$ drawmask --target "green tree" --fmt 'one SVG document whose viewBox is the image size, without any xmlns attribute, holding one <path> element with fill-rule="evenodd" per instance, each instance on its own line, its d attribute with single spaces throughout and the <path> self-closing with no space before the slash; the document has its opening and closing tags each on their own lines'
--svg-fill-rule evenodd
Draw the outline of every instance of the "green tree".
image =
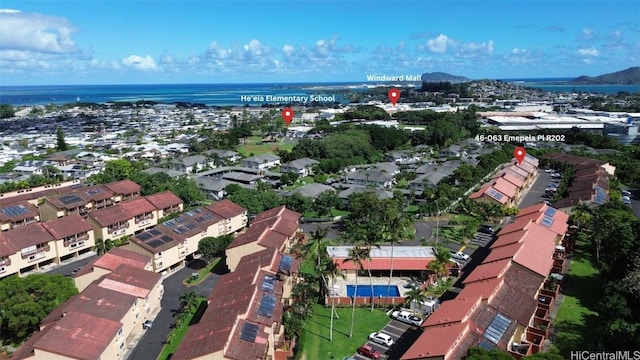
<svg viewBox="0 0 640 360">
<path fill-rule="evenodd" d="M 314 200 L 312 205 L 312 209 L 316 212 L 319 217 L 323 217 L 327 215 L 332 216 L 332 209 L 339 206 L 341 203 L 341 201 L 337 194 L 335 190 L 327 190 L 318 195 Z"/>
<path fill-rule="evenodd" d="M 233 235 L 225 235 L 217 237 L 206 237 L 201 239 L 198 244 L 198 252 L 209 262 L 213 258 L 218 255 L 223 254 L 226 248 L 233 240 Z"/>
<path fill-rule="evenodd" d="M 405 293 L 405 304 L 411 308 L 411 304 L 415 302 L 419 307 L 421 303 L 427 299 L 427 295 L 425 291 L 421 287 L 417 286 L 414 285 L 412 288 Z M 414 310 L 414 316 L 415 314 L 415 308 Z"/>
<path fill-rule="evenodd" d="M 188 312 L 190 314 L 194 313 L 192 312 L 196 310 L 197 310 L 197 306 L 199 301 L 199 295 L 194 291 L 184 292 L 180 297 L 180 306 L 183 310 Z"/>
<path fill-rule="evenodd" d="M 477 347 L 471 347 L 468 351 L 468 353 L 464 360 L 513 360 L 512 356 L 498 349 L 487 350 L 483 348 Z"/>
<path fill-rule="evenodd" d="M 93 249 L 98 255 L 100 255 L 104 254 L 110 250 L 114 247 L 114 242 L 110 239 L 104 240 L 101 238 L 99 238 L 95 240 L 95 245 Z"/>
<path fill-rule="evenodd" d="M 58 127 L 56 132 L 57 146 L 56 145 L 57 150 L 61 151 L 65 151 L 69 148 L 65 140 L 63 131 L 61 127 Z"/>
<path fill-rule="evenodd" d="M 15 116 L 15 112 L 14 107 L 8 104 L 0 104 L 0 119 L 10 118 L 14 116 Z"/>
<path fill-rule="evenodd" d="M 0 330 L 4 338 L 19 343 L 26 339 L 29 335 L 39 329 L 40 321 L 58 306 L 78 292 L 72 279 L 61 275 L 33 274 L 25 277 L 11 276 L 0 281 Z"/>
</svg>

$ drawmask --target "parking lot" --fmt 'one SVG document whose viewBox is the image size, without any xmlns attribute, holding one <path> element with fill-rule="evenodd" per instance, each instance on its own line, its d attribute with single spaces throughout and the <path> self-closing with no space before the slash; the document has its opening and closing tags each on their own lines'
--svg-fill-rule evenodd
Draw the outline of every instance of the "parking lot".
<svg viewBox="0 0 640 360">
<path fill-rule="evenodd" d="M 377 359 L 399 359 L 409 348 L 412 345 L 422 332 L 420 328 L 392 319 L 390 321 L 380 332 L 387 334 L 393 339 L 393 343 L 390 347 L 369 341 L 363 342 L 361 345 L 367 344 L 379 351 L 382 355 Z M 362 360 L 369 359 L 368 357 L 358 354 L 353 355 L 354 359 Z"/>
</svg>

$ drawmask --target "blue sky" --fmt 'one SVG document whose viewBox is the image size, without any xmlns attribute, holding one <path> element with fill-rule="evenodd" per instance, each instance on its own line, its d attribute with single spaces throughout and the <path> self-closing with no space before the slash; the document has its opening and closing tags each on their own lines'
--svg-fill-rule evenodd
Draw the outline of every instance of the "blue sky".
<svg viewBox="0 0 640 360">
<path fill-rule="evenodd" d="M 404 75 L 440 71 L 472 78 L 512 78 L 594 76 L 640 65 L 640 1 L 547 0 L 441 1 L 316 1 L 114 0 L 1 0 L 0 7 L 0 85 L 167 83 L 220 83 L 365 81 L 367 75 Z"/>
</svg>

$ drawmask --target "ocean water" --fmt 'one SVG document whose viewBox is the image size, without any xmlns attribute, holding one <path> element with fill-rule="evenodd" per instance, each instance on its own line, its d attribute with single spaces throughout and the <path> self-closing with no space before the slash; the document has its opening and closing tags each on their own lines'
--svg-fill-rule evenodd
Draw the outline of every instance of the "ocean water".
<svg viewBox="0 0 640 360">
<path fill-rule="evenodd" d="M 332 90 L 348 88 L 352 91 L 362 91 L 368 87 L 362 83 L 340 82 L 342 83 L 296 83 L 274 84 L 157 84 L 135 85 L 62 85 L 32 86 L 0 86 L 0 104 L 10 104 L 14 106 L 29 105 L 62 104 L 84 102 L 104 103 L 108 102 L 148 100 L 163 103 L 185 102 L 192 103 L 200 103 L 212 106 L 223 106 L 242 105 L 247 102 L 240 99 L 241 95 L 269 95 L 288 96 L 329 95 Z M 564 85 L 557 82 L 571 80 L 564 78 L 558 79 L 509 79 L 504 81 L 515 82 L 523 86 L 532 87 L 555 92 L 570 92 L 581 91 L 610 94 L 625 91 L 633 93 L 640 93 L 640 85 Z M 340 102 L 346 102 L 338 93 L 335 99 Z M 252 102 L 251 105 L 261 105 L 260 102 Z"/>
<path fill-rule="evenodd" d="M 185 102 L 219 106 L 242 105 L 247 101 L 241 101 L 241 96 L 262 95 L 293 96 L 318 95 L 328 95 L 328 90 L 350 86 L 350 83 L 315 84 L 299 84 L 159 84 L 137 85 L 90 85 L 0 86 L 0 104 L 10 104 L 14 106 L 25 105 L 63 104 L 81 102 L 105 103 L 109 102 L 149 100 L 164 103 Z M 336 101 L 341 101 L 340 96 L 336 96 Z M 250 105 L 262 105 L 258 102 Z"/>
</svg>

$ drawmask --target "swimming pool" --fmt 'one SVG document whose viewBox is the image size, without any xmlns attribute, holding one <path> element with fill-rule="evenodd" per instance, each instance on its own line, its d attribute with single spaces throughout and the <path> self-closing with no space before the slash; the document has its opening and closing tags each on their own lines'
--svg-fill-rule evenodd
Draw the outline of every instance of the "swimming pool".
<svg viewBox="0 0 640 360">
<path fill-rule="evenodd" d="M 400 297 L 400 293 L 398 287 L 394 285 L 392 285 L 387 288 L 387 285 L 373 285 L 373 296 L 376 297 L 382 296 L 385 297 Z M 357 289 L 357 297 L 372 297 L 371 291 L 372 291 L 371 285 L 363 284 L 358 284 Z M 347 285 L 347 296 L 352 297 L 355 289 L 355 285 Z"/>
</svg>

